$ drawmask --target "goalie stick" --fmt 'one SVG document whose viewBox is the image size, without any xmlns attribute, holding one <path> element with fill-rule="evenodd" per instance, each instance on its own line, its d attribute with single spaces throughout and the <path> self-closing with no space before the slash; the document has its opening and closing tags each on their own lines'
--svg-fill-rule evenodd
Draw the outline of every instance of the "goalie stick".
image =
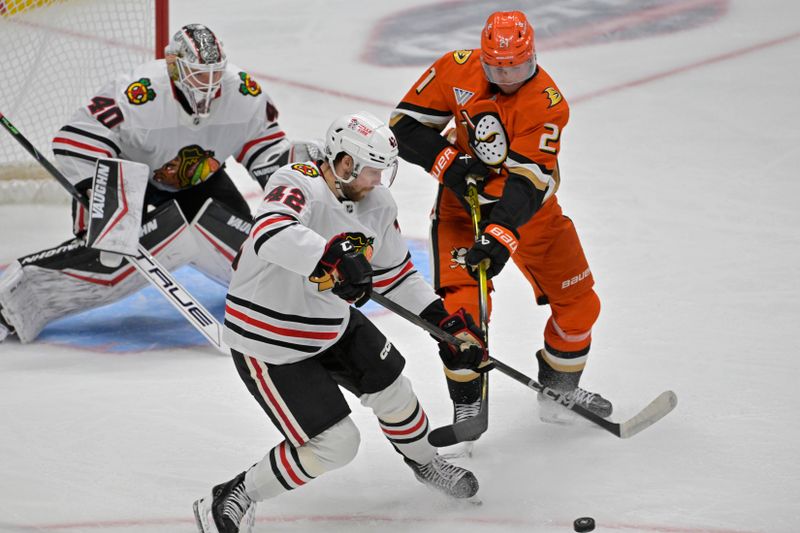
<svg viewBox="0 0 800 533">
<path fill-rule="evenodd" d="M 220 324 L 206 308 L 178 283 L 168 270 L 161 266 L 145 247 L 139 244 L 137 256 L 124 256 L 126 260 L 138 270 L 208 341 L 220 351 L 225 352 L 222 344 Z M 45 158 L 11 122 L 0 111 L 0 122 L 3 126 L 44 169 L 63 186 L 70 195 L 85 208 L 89 208 L 87 198 L 78 192 L 75 188 L 57 168 Z"/>
<path fill-rule="evenodd" d="M 558 392 L 542 385 L 533 379 L 512 368 L 492 356 L 491 358 L 497 370 L 531 389 L 541 393 L 547 397 L 620 438 L 630 438 L 658 421 L 674 409 L 677 404 L 677 395 L 672 391 L 663 392 L 638 413 L 620 424 L 603 418 L 570 400 L 567 393 Z M 373 292 L 371 298 L 381 305 L 425 330 L 438 339 L 459 346 L 463 341 L 433 325 L 384 296 Z M 448 446 L 459 442 L 474 428 L 456 425 L 446 426 L 436 429 L 438 445 L 429 439 L 434 446 Z M 468 423 L 471 419 L 461 423 Z"/>
</svg>

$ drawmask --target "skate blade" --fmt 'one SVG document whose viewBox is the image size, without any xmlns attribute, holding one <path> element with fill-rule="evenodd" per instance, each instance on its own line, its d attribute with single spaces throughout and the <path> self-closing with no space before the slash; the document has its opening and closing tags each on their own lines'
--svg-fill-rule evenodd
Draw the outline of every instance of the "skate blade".
<svg viewBox="0 0 800 533">
<path fill-rule="evenodd" d="M 442 457 L 449 460 L 451 459 L 472 458 L 474 446 L 474 441 L 469 441 L 450 447 L 453 448 L 450 452 L 441 454 Z"/>
<path fill-rule="evenodd" d="M 202 499 L 198 499 L 193 504 L 193 509 L 196 523 L 199 533 L 218 533 L 214 530 L 210 529 L 208 522 L 208 517 L 206 513 L 200 509 Z"/>
</svg>

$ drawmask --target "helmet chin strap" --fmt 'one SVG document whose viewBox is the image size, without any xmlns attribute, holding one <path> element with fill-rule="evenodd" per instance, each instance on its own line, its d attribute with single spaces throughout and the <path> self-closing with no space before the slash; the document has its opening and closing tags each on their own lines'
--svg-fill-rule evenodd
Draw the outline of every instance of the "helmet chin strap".
<svg viewBox="0 0 800 533">
<path fill-rule="evenodd" d="M 342 177 L 338 175 L 335 169 L 335 166 L 332 160 L 328 159 L 327 162 L 330 169 L 335 179 L 334 184 L 336 192 L 338 198 L 347 200 L 348 198 L 344 192 L 342 188 L 342 184 L 349 183 L 353 181 L 357 176 L 355 170 L 351 172 L 351 176 L 349 180 L 346 180 Z"/>
</svg>

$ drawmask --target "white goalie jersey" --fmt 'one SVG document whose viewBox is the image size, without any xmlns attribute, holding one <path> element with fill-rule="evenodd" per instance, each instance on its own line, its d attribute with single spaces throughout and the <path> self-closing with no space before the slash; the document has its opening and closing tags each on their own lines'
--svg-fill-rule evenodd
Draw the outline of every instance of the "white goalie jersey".
<svg viewBox="0 0 800 533">
<path fill-rule="evenodd" d="M 240 250 L 227 297 L 223 341 L 235 350 L 273 364 L 287 364 L 311 357 L 335 343 L 344 331 L 349 319 L 349 305 L 330 291 L 332 282 L 328 276 L 317 278 L 311 276 L 329 240 L 338 234 L 347 233 L 351 239 L 372 247 L 373 289 L 417 314 L 439 297 L 414 268 L 409 251 L 396 223 L 397 207 L 388 189 L 378 185 L 360 202 L 340 202 L 330 189 L 315 164 L 308 162 L 284 166 L 272 175 L 266 187 L 264 200 L 258 209 L 252 231 Z"/>
<path fill-rule="evenodd" d="M 157 60 L 141 65 L 129 73 L 119 76 L 100 90 L 85 106 L 80 108 L 53 139 L 52 146 L 58 165 L 70 181 L 76 184 L 93 176 L 96 158 L 120 158 L 146 164 L 150 170 L 149 182 L 156 187 L 168 191 L 187 189 L 206 180 L 232 155 L 255 177 L 260 170 L 267 174 L 278 167 L 277 159 L 289 150 L 289 142 L 277 122 L 278 112 L 270 99 L 255 80 L 231 63 L 226 67 L 221 88 L 214 99 L 209 117 L 197 119 L 183 95 L 170 80 L 164 60 Z"/>
</svg>

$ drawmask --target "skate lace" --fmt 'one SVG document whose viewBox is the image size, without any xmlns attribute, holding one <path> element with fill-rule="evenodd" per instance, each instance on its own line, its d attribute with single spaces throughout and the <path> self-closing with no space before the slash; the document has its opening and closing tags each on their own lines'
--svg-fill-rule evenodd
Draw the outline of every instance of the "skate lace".
<svg viewBox="0 0 800 533">
<path fill-rule="evenodd" d="M 420 472 L 423 477 L 430 482 L 449 491 L 454 487 L 463 476 L 464 470 L 448 462 L 442 457 L 437 455 L 431 462 L 420 467 Z"/>
<path fill-rule="evenodd" d="M 466 404 L 455 404 L 455 423 L 474 417 L 479 413 L 481 401 L 477 400 L 478 401 L 472 403 Z"/>
<path fill-rule="evenodd" d="M 233 523 L 238 525 L 241 524 L 242 519 L 251 505 L 252 501 L 245 491 L 243 484 L 238 484 L 231 492 L 227 498 L 223 507 L 223 514 L 227 516 Z"/>
<path fill-rule="evenodd" d="M 583 389 L 579 387 L 571 391 L 568 396 L 571 402 L 584 406 L 590 405 L 597 395 Z"/>
</svg>

